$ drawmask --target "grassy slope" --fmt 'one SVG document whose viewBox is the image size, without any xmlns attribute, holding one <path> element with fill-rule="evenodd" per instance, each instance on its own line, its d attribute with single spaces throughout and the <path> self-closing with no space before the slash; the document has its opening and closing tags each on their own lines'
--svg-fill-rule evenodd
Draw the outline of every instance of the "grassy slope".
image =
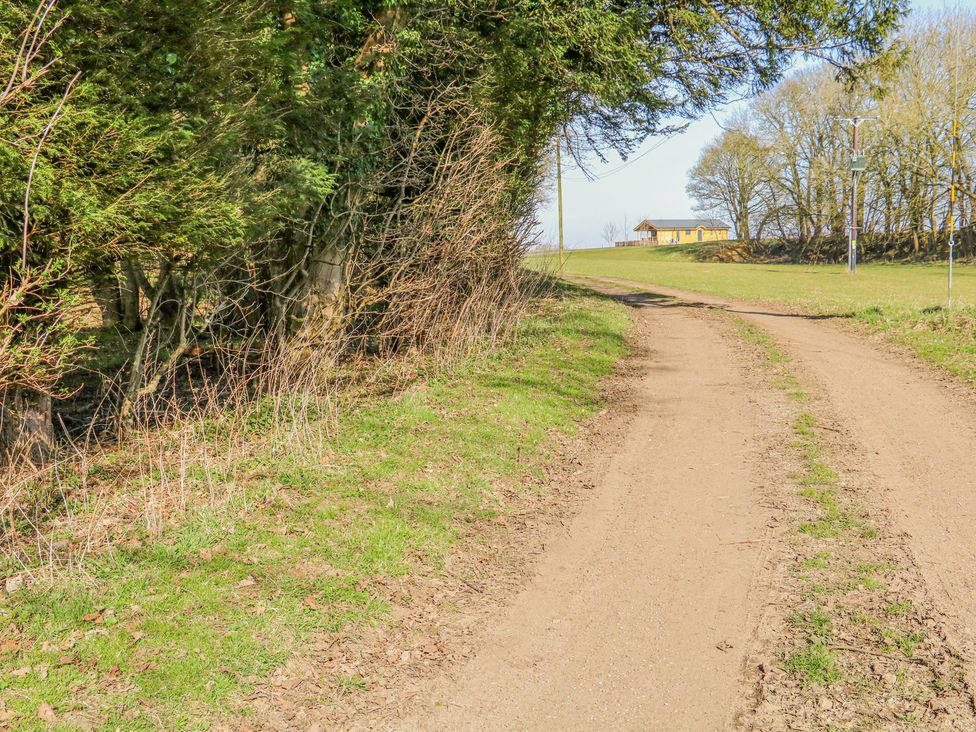
<svg viewBox="0 0 976 732">
<path fill-rule="evenodd" d="M 954 309 L 946 312 L 946 264 L 864 264 L 853 278 L 839 265 L 796 265 L 712 263 L 696 261 L 679 247 L 634 248 L 573 251 L 567 259 L 565 271 L 573 274 L 614 277 L 743 299 L 781 303 L 813 313 L 845 316 L 913 350 L 918 355 L 976 386 L 976 267 L 969 265 L 957 266 L 954 278 Z M 530 267 L 552 269 L 556 262 L 550 255 L 529 258 Z"/>
<path fill-rule="evenodd" d="M 476 359 L 444 377 L 430 379 L 401 395 L 348 413 L 341 420 L 341 433 L 319 465 L 267 454 L 228 477 L 245 483 L 238 499 L 220 509 L 200 511 L 157 541 L 137 538 L 86 565 L 87 575 L 19 591 L 0 607 L 0 697 L 18 729 L 44 728 L 37 709 L 49 703 L 66 729 L 89 721 L 104 728 L 204 728 L 209 720 L 236 713 L 240 697 L 313 634 L 334 632 L 361 624 L 385 622 L 387 608 L 375 581 L 410 572 L 436 572 L 443 555 L 464 531 L 505 511 L 493 488 L 502 482 L 518 488 L 524 475 L 538 471 L 545 458 L 550 430 L 566 431 L 598 407 L 598 382 L 625 351 L 626 314 L 619 304 L 575 295 L 543 305 L 527 320 L 516 343 L 502 351 Z M 361 689 L 357 679 L 324 679 L 336 689 Z"/>
</svg>

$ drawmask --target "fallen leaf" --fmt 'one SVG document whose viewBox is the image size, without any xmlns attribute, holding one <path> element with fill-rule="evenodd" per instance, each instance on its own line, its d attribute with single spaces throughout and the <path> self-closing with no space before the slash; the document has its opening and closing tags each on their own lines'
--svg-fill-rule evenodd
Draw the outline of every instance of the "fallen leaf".
<svg viewBox="0 0 976 732">
<path fill-rule="evenodd" d="M 32 670 L 31 666 L 26 666 L 21 668 L 16 669 L 10 672 L 11 676 L 18 678 L 25 676 L 31 672 Z"/>
<path fill-rule="evenodd" d="M 132 634 L 132 638 L 135 643 L 139 641 L 146 636 L 146 633 L 142 631 L 137 631 Z"/>
<path fill-rule="evenodd" d="M 244 579 L 237 583 L 237 588 L 244 588 L 252 586 L 256 584 L 256 582 L 252 576 L 248 576 L 248 577 Z"/>
<path fill-rule="evenodd" d="M 8 639 L 0 642 L 0 653 L 5 653 L 17 650 L 19 647 L 19 641 L 16 639 Z"/>
<path fill-rule="evenodd" d="M 82 620 L 90 622 L 98 622 L 102 616 L 102 612 L 93 612 L 95 613 L 90 613 L 83 615 Z"/>
<path fill-rule="evenodd" d="M 38 718 L 47 723 L 52 724 L 56 723 L 58 719 L 54 709 L 48 703 L 42 703 L 39 707 L 37 711 Z"/>
<path fill-rule="evenodd" d="M 318 607 L 318 604 L 313 596 L 309 595 L 304 600 L 304 604 L 309 607 L 314 609 Z"/>
</svg>

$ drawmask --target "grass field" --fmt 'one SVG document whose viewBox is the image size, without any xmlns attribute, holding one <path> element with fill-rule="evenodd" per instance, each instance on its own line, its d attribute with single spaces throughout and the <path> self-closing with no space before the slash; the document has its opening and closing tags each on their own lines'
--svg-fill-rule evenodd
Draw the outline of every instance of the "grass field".
<svg viewBox="0 0 976 732">
<path fill-rule="evenodd" d="M 598 382 L 626 350 L 624 335 L 629 323 L 624 307 L 600 298 L 570 294 L 541 302 L 511 345 L 458 365 L 451 373 L 424 378 L 400 395 L 375 399 L 340 416 L 338 434 L 315 459 L 282 453 L 258 453 L 218 477 L 222 484 L 236 486 L 232 501 L 172 517 L 160 536 L 149 536 L 138 526 L 122 527 L 114 547 L 88 560 L 80 573 L 58 575 L 54 583 L 38 582 L 12 594 L 0 607 L 0 726 L 41 730 L 56 722 L 60 728 L 199 729 L 249 713 L 244 698 L 249 690 L 314 639 L 389 620 L 383 579 L 415 573 L 437 574 L 446 553 L 460 537 L 507 512 L 500 488 L 518 492 L 548 458 L 552 431 L 571 432 L 576 421 L 599 409 Z M 334 694 L 369 692 L 361 678 L 319 678 Z M 100 469 L 108 471 L 125 456 L 116 456 Z"/>
<path fill-rule="evenodd" d="M 919 264 L 870 263 L 861 265 L 855 277 L 847 274 L 843 265 L 808 265 L 698 262 L 688 247 L 661 246 L 606 249 L 576 250 L 569 253 L 563 270 L 568 274 L 620 278 L 650 285 L 656 284 L 739 299 L 782 304 L 810 313 L 839 315 L 914 351 L 919 356 L 976 386 L 976 265 L 957 265 L 954 275 L 954 308 L 946 310 L 947 270 L 945 263 Z M 558 266 L 558 256 L 549 254 L 527 257 L 528 266 L 553 272 Z"/>
<path fill-rule="evenodd" d="M 857 275 L 849 277 L 843 265 L 803 265 L 700 262 L 692 257 L 688 247 L 663 246 L 608 249 L 575 250 L 568 254 L 564 271 L 574 274 L 616 277 L 743 299 L 776 302 L 823 312 L 847 314 L 871 307 L 894 308 L 942 307 L 946 304 L 947 268 L 945 264 L 901 264 L 871 263 L 860 265 Z M 955 268 L 954 298 L 959 305 L 976 305 L 976 267 L 962 265 Z M 532 264 L 548 267 L 556 266 L 557 257 L 541 256 L 528 259 Z"/>
</svg>

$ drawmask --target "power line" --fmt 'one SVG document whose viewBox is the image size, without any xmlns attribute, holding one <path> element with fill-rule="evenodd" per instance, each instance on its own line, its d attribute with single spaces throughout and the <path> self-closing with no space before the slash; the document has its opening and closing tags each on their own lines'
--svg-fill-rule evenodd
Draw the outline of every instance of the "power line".
<svg viewBox="0 0 976 732">
<path fill-rule="evenodd" d="M 588 182 L 602 180 L 607 178 L 629 167 L 647 155 L 656 150 L 675 137 L 679 133 L 674 133 L 663 138 L 657 143 L 648 149 L 617 167 L 598 176 L 579 178 L 566 177 L 565 180 L 576 182 Z"/>
</svg>

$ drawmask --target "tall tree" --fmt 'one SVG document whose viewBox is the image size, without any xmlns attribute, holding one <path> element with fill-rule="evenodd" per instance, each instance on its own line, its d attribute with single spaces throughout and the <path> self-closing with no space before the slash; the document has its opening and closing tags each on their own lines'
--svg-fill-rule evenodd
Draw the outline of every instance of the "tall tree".
<svg viewBox="0 0 976 732">
<path fill-rule="evenodd" d="M 248 371 L 243 364 L 280 362 L 281 352 L 324 353 L 353 348 L 382 352 L 431 347 L 456 335 L 459 322 L 510 323 L 503 301 L 517 297 L 519 255 L 553 135 L 560 130 L 597 149 L 627 153 L 648 136 L 662 132 L 743 91 L 774 84 L 798 52 L 819 55 L 842 67 L 871 67 L 904 8 L 903 0 L 863 0 L 852 5 L 805 0 L 787 5 L 754 0 L 717 4 L 701 0 L 540 0 L 383 1 L 345 0 L 61 0 L 43 5 L 64 22 L 45 57 L 61 59 L 47 70 L 30 103 L 51 112 L 71 78 L 81 76 L 37 159 L 33 177 L 29 266 L 64 262 L 64 287 L 101 309 L 101 323 L 119 336 L 100 340 L 128 350 L 113 406 L 129 416 L 142 398 L 156 393 L 177 365 L 219 349 L 228 373 Z M 0 265 L 7 269 L 20 254 L 22 191 L 11 185 L 0 193 Z M 8 51 L 36 8 L 33 0 L 15 0 L 0 5 L 3 68 L 13 71 Z M 20 100 L 0 109 L 0 126 L 18 140 L 36 140 L 43 130 L 45 115 L 27 115 Z M 23 146 L 0 150 L 0 176 L 24 182 L 30 157 Z"/>
<path fill-rule="evenodd" d="M 704 149 L 699 159 L 689 173 L 688 193 L 695 199 L 699 211 L 720 217 L 727 217 L 733 222 L 738 239 L 750 241 L 754 235 L 762 236 L 762 224 L 755 231 L 752 224 L 763 215 L 766 203 L 765 194 L 772 169 L 769 163 L 769 151 L 753 133 L 742 127 L 732 127 Z"/>
</svg>

